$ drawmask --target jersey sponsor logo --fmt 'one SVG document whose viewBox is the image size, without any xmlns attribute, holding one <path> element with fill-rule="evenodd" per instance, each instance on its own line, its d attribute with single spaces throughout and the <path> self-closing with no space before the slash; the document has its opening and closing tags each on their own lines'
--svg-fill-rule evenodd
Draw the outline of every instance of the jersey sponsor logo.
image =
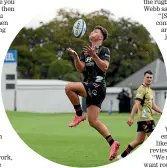
<svg viewBox="0 0 167 168">
<path fill-rule="evenodd" d="M 91 98 L 92 97 L 92 93 L 90 89 L 88 89 L 88 94 Z"/>
<path fill-rule="evenodd" d="M 92 61 L 92 57 L 86 57 L 85 64 L 86 62 L 86 66 L 94 66 L 94 62 Z"/>
<path fill-rule="evenodd" d="M 95 96 L 97 96 L 97 90 L 92 90 L 92 94 Z"/>
<path fill-rule="evenodd" d="M 93 83 L 94 87 L 97 88 L 99 87 L 99 85 L 95 83 Z"/>
<path fill-rule="evenodd" d="M 147 125 L 151 124 L 151 122 L 152 121 L 148 120 L 146 121 Z"/>
<path fill-rule="evenodd" d="M 144 108 L 142 111 L 142 116 L 143 118 L 147 118 L 148 117 L 147 112 L 146 108 L 145 110 Z"/>
<path fill-rule="evenodd" d="M 143 125 L 143 129 L 146 130 L 147 129 L 147 125 Z"/>
<path fill-rule="evenodd" d="M 92 58 L 90 57 L 86 57 L 86 61 L 84 62 L 91 62 L 92 60 Z"/>
</svg>

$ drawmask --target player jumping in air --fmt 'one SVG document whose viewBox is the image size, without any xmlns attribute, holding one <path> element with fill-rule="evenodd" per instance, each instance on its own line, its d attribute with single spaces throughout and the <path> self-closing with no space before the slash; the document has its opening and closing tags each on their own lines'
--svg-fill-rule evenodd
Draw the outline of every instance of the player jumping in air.
<svg viewBox="0 0 167 168">
<path fill-rule="evenodd" d="M 136 139 L 130 143 L 123 153 L 116 158 L 119 159 L 126 157 L 133 149 L 134 149 L 139 145 L 143 143 L 147 134 L 148 137 L 153 131 L 155 127 L 155 125 L 152 114 L 152 109 L 161 114 L 162 114 L 162 110 L 153 102 L 152 88 L 151 90 L 150 86 L 153 79 L 153 73 L 149 70 L 144 73 L 144 78 L 143 83 L 137 90 L 136 96 L 135 99 L 135 103 L 133 107 L 129 118 L 127 122 L 127 123 L 130 127 L 132 125 L 134 120 L 134 116 L 136 112 L 138 113 L 137 130 L 137 132 Z"/>
<path fill-rule="evenodd" d="M 74 107 L 76 114 L 73 121 L 69 125 L 69 127 L 73 127 L 77 125 L 82 121 L 86 120 L 86 115 L 84 115 L 79 101 L 79 96 L 86 97 L 87 111 L 88 120 L 90 125 L 94 128 L 106 139 L 110 146 L 109 160 L 113 160 L 117 155 L 119 147 L 119 142 L 115 141 L 107 128 L 98 118 L 100 111 L 102 103 L 106 95 L 106 84 L 105 79 L 107 70 L 108 70 L 110 58 L 110 50 L 102 45 L 104 40 L 107 38 L 108 33 L 106 29 L 101 26 L 96 26 L 89 36 L 89 40 L 91 44 L 91 46 L 88 45 L 84 47 L 83 51 L 80 58 L 74 50 L 70 48 L 67 49 L 73 56 L 76 69 L 80 72 L 85 72 L 87 76 L 87 81 L 83 82 L 84 83 L 78 82 L 72 82 L 66 85 L 65 90 L 67 95 Z"/>
</svg>

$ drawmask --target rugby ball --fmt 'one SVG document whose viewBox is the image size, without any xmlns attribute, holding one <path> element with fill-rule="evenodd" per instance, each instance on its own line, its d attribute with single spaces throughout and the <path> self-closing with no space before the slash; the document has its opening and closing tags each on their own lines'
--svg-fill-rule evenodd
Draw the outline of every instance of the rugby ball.
<svg viewBox="0 0 167 168">
<path fill-rule="evenodd" d="M 82 37 L 85 33 L 86 29 L 86 24 L 84 20 L 83 19 L 79 19 L 74 23 L 73 27 L 72 32 L 75 37 L 78 38 Z"/>
</svg>

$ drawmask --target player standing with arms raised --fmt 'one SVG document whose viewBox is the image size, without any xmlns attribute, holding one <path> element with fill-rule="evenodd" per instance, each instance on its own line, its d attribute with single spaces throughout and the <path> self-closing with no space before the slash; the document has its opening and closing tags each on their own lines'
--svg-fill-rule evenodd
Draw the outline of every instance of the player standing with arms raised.
<svg viewBox="0 0 167 168">
<path fill-rule="evenodd" d="M 98 118 L 100 111 L 102 103 L 106 95 L 106 84 L 105 79 L 107 70 L 108 70 L 110 58 L 110 50 L 102 45 L 104 40 L 107 38 L 108 33 L 106 29 L 101 26 L 96 26 L 89 36 L 89 40 L 92 45 L 84 47 L 83 52 L 80 58 L 74 50 L 70 48 L 67 49 L 73 56 L 76 69 L 80 72 L 86 71 L 85 72 L 87 75 L 87 81 L 82 83 L 80 82 L 72 82 L 66 85 L 65 90 L 68 97 L 73 105 L 76 112 L 76 116 L 75 116 L 73 121 L 69 125 L 69 127 L 73 127 L 77 125 L 82 121 L 83 121 L 87 118 L 83 114 L 82 109 L 79 100 L 79 96 L 86 97 L 87 110 L 88 120 L 90 125 L 94 128 L 106 139 L 110 146 L 109 160 L 113 160 L 117 155 L 119 147 L 119 142 L 115 141 L 111 135 L 107 128 Z"/>
</svg>

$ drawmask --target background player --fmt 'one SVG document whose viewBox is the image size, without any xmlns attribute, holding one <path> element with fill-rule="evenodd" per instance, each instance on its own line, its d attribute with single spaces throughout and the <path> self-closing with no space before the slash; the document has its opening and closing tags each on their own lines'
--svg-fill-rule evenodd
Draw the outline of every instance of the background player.
<svg viewBox="0 0 167 168">
<path fill-rule="evenodd" d="M 152 113 L 152 109 L 161 114 L 162 114 L 162 110 L 157 105 L 153 103 L 153 99 L 152 90 L 150 87 L 151 83 L 153 79 L 153 73 L 149 70 L 144 73 L 144 78 L 143 83 L 137 90 L 135 101 L 135 103 L 133 107 L 129 118 L 127 123 L 130 127 L 133 124 L 134 118 L 135 113 L 138 112 L 137 132 L 136 139 L 130 143 L 123 153 L 116 158 L 120 159 L 126 157 L 129 153 L 139 145 L 143 143 L 146 135 L 149 136 L 153 131 L 155 127 L 155 123 L 153 119 Z"/>
</svg>

